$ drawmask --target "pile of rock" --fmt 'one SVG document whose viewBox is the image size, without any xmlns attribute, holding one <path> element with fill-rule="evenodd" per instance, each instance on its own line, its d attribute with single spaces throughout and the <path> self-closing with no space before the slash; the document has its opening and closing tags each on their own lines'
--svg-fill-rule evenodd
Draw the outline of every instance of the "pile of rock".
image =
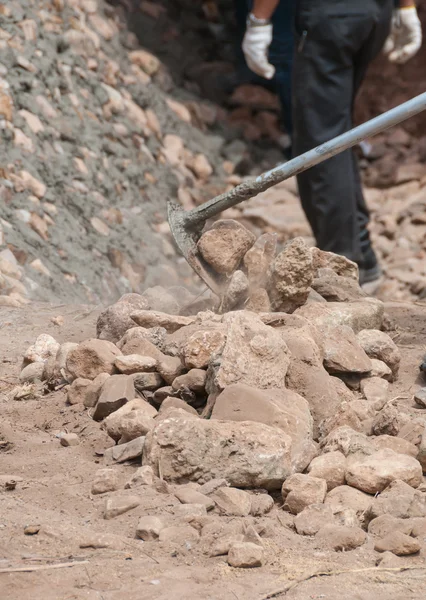
<svg viewBox="0 0 426 600">
<path fill-rule="evenodd" d="M 231 566 L 258 566 L 266 555 L 259 532 L 244 518 L 276 512 L 281 503 L 298 534 L 316 536 L 318 543 L 335 550 L 351 550 L 374 538 L 377 551 L 407 554 L 419 551 L 426 528 L 426 488 L 422 480 L 426 465 L 426 418 L 399 411 L 388 397 L 389 384 L 397 379 L 401 353 L 388 334 L 382 331 L 383 303 L 366 297 L 356 283 L 356 266 L 341 257 L 309 248 L 300 240 L 291 241 L 275 258 L 270 238 L 255 241 L 248 232 L 225 221 L 206 233 L 199 242 L 205 258 L 209 258 L 209 243 L 218 234 L 215 244 L 232 282 L 238 272 L 248 280 L 249 303 L 251 287 L 263 274 L 262 287 L 276 311 L 235 310 L 220 314 L 207 310 L 196 312 L 197 300 L 181 288 L 147 290 L 143 295 L 129 294 L 100 314 L 96 338 L 60 345 L 50 336 L 41 336 L 25 355 L 21 381 L 47 380 L 51 386 L 67 383 L 67 402 L 87 409 L 115 443 L 104 451 L 105 468 L 96 474 L 92 493 L 106 493 L 105 518 L 110 519 L 140 505 L 144 497 L 165 494 L 173 498 L 173 513 L 148 510 L 136 529 L 138 538 L 163 543 L 198 545 L 210 555 L 227 554 Z M 143 465 L 125 482 L 121 482 L 115 469 L 131 460 Z M 229 515 L 242 517 L 232 525 L 215 517 Z M 76 439 L 61 441 L 65 445 L 73 445 Z"/>
</svg>

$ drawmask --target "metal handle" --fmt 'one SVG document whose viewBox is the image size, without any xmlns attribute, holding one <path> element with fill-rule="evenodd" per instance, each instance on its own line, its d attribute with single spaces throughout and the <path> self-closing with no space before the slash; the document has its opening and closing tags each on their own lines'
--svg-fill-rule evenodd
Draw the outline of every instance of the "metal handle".
<svg viewBox="0 0 426 600">
<path fill-rule="evenodd" d="M 373 136 L 421 112 L 426 109 L 426 92 L 414 98 L 351 130 L 259 176 L 255 179 L 242 183 L 232 190 L 221 195 L 183 214 L 181 218 L 184 226 L 188 228 L 195 227 L 225 210 L 232 207 L 241 202 L 255 196 L 271 187 L 320 163 L 355 145 L 361 141 Z"/>
</svg>

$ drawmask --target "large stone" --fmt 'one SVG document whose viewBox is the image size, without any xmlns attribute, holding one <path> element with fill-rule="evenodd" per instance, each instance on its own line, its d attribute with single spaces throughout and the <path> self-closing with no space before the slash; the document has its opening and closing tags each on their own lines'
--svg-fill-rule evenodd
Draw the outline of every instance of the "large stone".
<svg viewBox="0 0 426 600">
<path fill-rule="evenodd" d="M 161 529 L 159 537 L 159 541 L 165 543 L 180 546 L 182 546 L 187 549 L 198 543 L 200 535 L 192 526 L 186 525 L 184 526 L 172 526 Z"/>
<path fill-rule="evenodd" d="M 226 387 L 216 400 L 211 418 L 228 421 L 250 421 L 259 422 L 282 430 L 292 438 L 292 463 L 296 471 L 303 471 L 316 453 L 315 445 L 312 440 L 313 423 L 307 401 L 296 393 L 289 390 L 260 390 L 244 384 L 236 384 Z"/>
<path fill-rule="evenodd" d="M 269 294 L 271 299 L 271 305 L 274 310 L 281 310 L 285 312 L 293 312 L 297 307 L 301 306 L 306 302 L 313 279 L 314 271 L 311 250 L 302 238 L 298 237 L 288 242 L 282 251 L 276 258 L 273 263 L 271 269 L 271 278 Z"/>
<path fill-rule="evenodd" d="M 132 377 L 125 375 L 113 375 L 107 379 L 103 385 L 100 396 L 93 413 L 93 420 L 100 421 L 120 408 L 135 397 L 135 391 Z"/>
<path fill-rule="evenodd" d="M 143 435 L 153 427 L 154 423 L 153 419 L 157 414 L 157 410 L 142 398 L 134 398 L 105 418 L 102 424 L 102 428 L 106 431 L 111 438 L 118 442 L 124 436 L 128 434 L 128 425 L 133 422 L 133 418 L 136 421 L 140 420 L 141 424 L 146 423 L 150 425 L 146 428 L 146 432 L 138 435 Z M 131 416 L 135 412 L 135 417 Z"/>
<path fill-rule="evenodd" d="M 401 519 L 388 514 L 384 514 L 378 517 L 377 517 L 371 521 L 368 526 L 368 533 L 378 538 L 382 538 L 395 531 L 399 531 L 407 535 L 411 535 L 413 524 L 411 519 Z"/>
<path fill-rule="evenodd" d="M 247 300 L 249 292 L 249 283 L 246 275 L 240 270 L 234 272 L 230 278 L 225 291 L 223 295 L 220 310 L 223 313 L 232 310 L 241 309 L 245 309 L 245 301 Z"/>
<path fill-rule="evenodd" d="M 326 547 L 336 551 L 348 551 L 353 550 L 364 544 L 366 540 L 366 533 L 359 527 L 349 527 L 342 525 L 328 524 L 319 530 L 315 538 L 319 542 Z"/>
<path fill-rule="evenodd" d="M 154 482 L 154 474 L 152 468 L 148 466 L 142 466 L 144 467 L 139 467 L 136 471 L 126 483 L 124 487 L 128 489 L 136 488 L 147 485 L 152 485 Z"/>
<path fill-rule="evenodd" d="M 133 354 L 124 356 L 118 356 L 115 360 L 115 365 L 117 369 L 120 373 L 128 375 L 136 373 L 145 372 L 152 372 L 156 370 L 157 364 L 157 360 L 151 357 L 146 357 L 136 354 Z"/>
<path fill-rule="evenodd" d="M 387 380 L 377 377 L 369 377 L 361 381 L 361 391 L 363 395 L 373 406 L 377 410 L 381 410 L 386 403 L 388 394 L 389 384 Z"/>
<path fill-rule="evenodd" d="M 323 331 L 324 335 L 324 348 L 325 352 L 324 359 L 324 367 L 331 373 L 343 373 L 366 374 L 372 369 L 371 361 L 359 344 L 353 331 L 350 327 L 344 326 L 339 327 L 328 328 Z"/>
<path fill-rule="evenodd" d="M 312 248 L 313 266 L 317 273 L 319 269 L 331 269 L 339 276 L 352 279 L 357 282 L 359 281 L 359 272 L 358 265 L 345 257 L 331 252 L 324 251 L 315 247 Z"/>
<path fill-rule="evenodd" d="M 262 389 L 275 388 L 285 388 L 285 378 L 290 361 L 288 347 L 279 331 L 263 324 L 258 315 L 244 311 L 238 311 L 224 316 L 223 322 L 227 330 L 226 342 L 220 357 L 219 366 L 215 369 L 214 380 L 217 389 L 223 389 L 231 384 L 242 383 Z"/>
<path fill-rule="evenodd" d="M 253 543 L 247 542 L 237 542 L 230 546 L 228 557 L 228 564 L 235 568 L 249 568 L 260 567 L 263 562 L 263 548 Z"/>
<path fill-rule="evenodd" d="M 310 476 L 311 475 L 294 474 L 285 481 L 282 487 L 282 495 L 284 503 L 284 509 L 294 514 L 300 513 L 308 506 L 315 504 L 320 504 L 324 501 L 327 491 L 327 484 L 325 480 Z"/>
<path fill-rule="evenodd" d="M 357 414 L 352 406 L 352 403 L 342 402 L 336 411 L 335 414 L 322 422 L 319 428 L 319 439 L 321 440 L 332 432 L 345 426 L 349 427 L 356 431 L 363 431 L 363 426 Z"/>
<path fill-rule="evenodd" d="M 251 248 L 247 252 L 244 257 L 244 265 L 246 269 L 250 288 L 264 288 L 268 280 L 269 273 L 272 262 L 275 256 L 277 240 L 277 233 L 265 233 L 259 237 Z"/>
<path fill-rule="evenodd" d="M 368 514 L 370 520 L 386 514 L 398 518 L 406 519 L 416 517 L 426 517 L 426 494 L 414 489 L 405 482 L 396 480 L 391 483 L 382 493 L 372 499 Z"/>
<path fill-rule="evenodd" d="M 73 381 L 71 385 L 68 389 L 67 396 L 68 403 L 72 405 L 77 404 L 84 404 L 85 399 L 87 391 L 92 384 L 91 380 L 80 378 L 78 378 Z"/>
<path fill-rule="evenodd" d="M 343 453 L 339 451 L 325 453 L 313 459 L 307 470 L 308 474 L 314 477 L 322 479 L 326 481 L 328 491 L 345 484 L 346 458 Z"/>
<path fill-rule="evenodd" d="M 163 379 L 159 373 L 150 372 L 152 373 L 136 373 L 133 379 L 134 388 L 140 392 L 149 391 L 154 391 L 161 387 L 164 383 Z"/>
<path fill-rule="evenodd" d="M 140 504 L 140 500 L 138 496 L 124 495 L 118 495 L 107 498 L 105 505 L 104 515 L 104 519 L 109 520 L 127 512 L 135 508 Z"/>
<path fill-rule="evenodd" d="M 383 361 L 392 371 L 394 379 L 397 377 L 401 358 L 400 351 L 388 334 L 373 328 L 365 328 L 364 330 L 360 331 L 357 337 L 360 344 L 368 355 L 369 357 Z"/>
<path fill-rule="evenodd" d="M 44 376 L 45 370 L 45 363 L 41 362 L 35 362 L 29 364 L 21 370 L 19 377 L 19 381 L 22 383 L 33 383 L 37 381 L 42 381 Z M 70 404 L 74 403 L 69 400 L 69 393 L 68 398 Z M 88 381 L 86 380 L 78 380 L 81 381 Z"/>
<path fill-rule="evenodd" d="M 188 390 L 197 393 L 202 393 L 205 391 L 206 381 L 206 371 L 199 369 L 192 369 L 187 373 L 179 376 L 173 381 L 172 386 L 173 390 L 177 392 Z"/>
<path fill-rule="evenodd" d="M 85 390 L 85 396 L 83 401 L 84 405 L 88 408 L 94 407 L 98 400 L 105 382 L 110 376 L 108 373 L 101 373 L 92 381 L 90 383 Z"/>
<path fill-rule="evenodd" d="M 157 311 L 145 310 L 141 310 L 131 314 L 131 319 L 138 325 L 145 328 L 163 327 L 168 333 L 172 333 L 183 327 L 191 324 L 196 320 L 192 317 L 173 315 Z"/>
<path fill-rule="evenodd" d="M 398 556 L 404 556 L 414 554 L 419 552 L 421 548 L 420 542 L 416 539 L 400 531 L 393 531 L 387 535 L 382 539 L 377 541 L 374 547 L 375 550 L 379 552 L 391 552 Z"/>
<path fill-rule="evenodd" d="M 212 266 L 217 273 L 230 274 L 237 269 L 241 261 L 246 253 L 253 245 L 256 239 L 254 235 L 241 224 L 232 220 L 218 220 L 213 225 L 211 229 L 202 234 L 197 246 L 199 251 L 207 263 Z"/>
<path fill-rule="evenodd" d="M 130 441 L 107 449 L 104 453 L 105 464 L 110 465 L 116 463 L 121 463 L 134 460 L 142 456 L 145 441 L 145 437 L 141 436 Z"/>
<path fill-rule="evenodd" d="M 361 491 L 346 485 L 335 488 L 328 493 L 325 499 L 324 503 L 332 508 L 334 513 L 347 509 L 353 510 L 360 522 L 363 523 L 366 521 L 366 515 L 370 508 L 373 501 L 373 497 Z"/>
<path fill-rule="evenodd" d="M 371 439 L 373 446 L 376 450 L 381 450 L 387 448 L 392 450 L 400 454 L 405 454 L 412 457 L 416 458 L 418 455 L 418 448 L 413 444 L 406 440 L 402 438 L 384 434 Z"/>
<path fill-rule="evenodd" d="M 335 523 L 336 521 L 332 508 L 328 505 L 322 504 L 311 504 L 298 513 L 294 520 L 294 525 L 297 533 L 301 535 L 312 536 L 316 535 L 320 529 L 326 525 Z"/>
<path fill-rule="evenodd" d="M 123 295 L 118 301 L 103 311 L 98 318 L 96 327 L 97 331 L 97 337 L 103 340 L 107 340 L 114 343 L 118 342 L 123 336 L 127 330 L 132 328 L 136 325 L 129 315 L 139 310 L 143 310 L 149 308 L 149 304 L 148 299 L 138 294 L 131 293 Z"/>
<path fill-rule="evenodd" d="M 138 327 L 134 326 L 126 331 L 122 338 L 117 342 L 117 346 L 121 351 L 127 344 L 133 340 L 140 339 L 148 341 L 160 350 L 167 336 L 167 332 L 164 328 L 158 327 L 147 329 L 142 327 Z M 128 354 L 132 354 L 129 351 Z"/>
<path fill-rule="evenodd" d="M 368 493 L 375 494 L 384 490 L 392 481 L 399 480 L 403 481 L 415 488 L 419 486 L 422 481 L 422 469 L 420 463 L 413 457 L 397 453 L 392 450 L 384 449 L 377 452 L 370 456 L 362 457 L 357 460 L 353 460 L 346 471 L 346 480 L 349 485 Z"/>
<path fill-rule="evenodd" d="M 386 404 L 383 409 L 380 410 L 374 418 L 372 424 L 372 430 L 375 436 L 385 435 L 396 436 L 400 430 L 400 414 L 398 408 L 391 404 Z"/>
<path fill-rule="evenodd" d="M 119 487 L 119 480 L 118 473 L 113 469 L 103 468 L 105 469 L 99 469 L 95 474 L 94 480 L 92 485 L 91 492 L 94 495 L 101 494 L 117 490 Z"/>
<path fill-rule="evenodd" d="M 121 353 L 117 347 L 109 341 L 96 339 L 90 339 L 83 342 L 69 352 L 67 356 L 66 367 L 73 378 L 95 379 L 99 374 L 104 373 L 113 374 L 115 369 L 115 360 Z"/>
<path fill-rule="evenodd" d="M 225 343 L 226 338 L 225 331 L 221 329 L 206 329 L 195 332 L 186 339 L 182 345 L 182 359 L 187 369 L 199 369 L 206 368 L 213 359 L 221 353 Z"/>
<path fill-rule="evenodd" d="M 251 496 L 245 491 L 230 487 L 221 487 L 214 493 L 213 498 L 220 512 L 225 515 L 230 516 L 239 516 L 243 517 L 250 514 L 251 506 Z"/>
<path fill-rule="evenodd" d="M 379 329 L 382 324 L 384 312 L 384 304 L 379 300 L 371 298 L 363 299 L 365 300 L 343 303 L 328 302 L 326 303 L 313 303 L 303 306 L 296 311 L 296 315 L 303 317 L 320 329 L 327 327 L 334 327 L 344 325 L 351 327 L 356 334 L 365 329 Z"/>
<path fill-rule="evenodd" d="M 373 454 L 374 448 L 370 439 L 365 434 L 358 432 L 347 426 L 343 426 L 334 430 L 330 433 L 322 440 L 321 445 L 322 450 L 324 453 L 340 451 L 344 456 L 348 457 L 352 455 L 365 455 L 367 456 Z"/>
<path fill-rule="evenodd" d="M 262 516 L 266 514 L 271 511 L 274 506 L 274 501 L 272 497 L 268 494 L 253 494 L 251 497 L 251 505 L 250 514 L 255 517 Z"/>
<path fill-rule="evenodd" d="M 280 489 L 283 481 L 291 474 L 291 438 L 281 431 L 259 423 L 247 422 L 237 423 L 212 420 L 205 420 L 187 415 L 165 418 L 147 435 L 142 464 L 151 466 L 158 476 L 160 462 L 164 479 L 179 482 L 191 480 L 203 483 L 215 478 L 225 478 L 232 486 L 246 488 Z"/>
<path fill-rule="evenodd" d="M 176 498 L 183 504 L 196 504 L 203 505 L 207 510 L 211 510 L 214 508 L 215 504 L 214 500 L 196 490 L 189 487 L 181 487 L 176 490 L 175 493 Z"/>
<path fill-rule="evenodd" d="M 366 292 L 362 289 L 357 281 L 351 278 L 339 276 L 331 269 L 320 269 L 312 283 L 312 288 L 323 298 L 330 302 L 346 302 L 358 300 L 367 296 Z"/>
<path fill-rule="evenodd" d="M 147 541 L 152 541 L 158 539 L 161 531 L 165 527 L 163 523 L 160 518 L 153 516 L 144 516 L 139 519 L 136 532 L 136 536 L 140 539 Z"/>
<path fill-rule="evenodd" d="M 31 363 L 38 362 L 44 363 L 51 357 L 56 357 L 58 351 L 61 345 L 49 334 L 40 334 L 37 338 L 34 344 L 29 347 L 26 351 L 23 358 L 23 367 L 24 367 Z"/>
</svg>

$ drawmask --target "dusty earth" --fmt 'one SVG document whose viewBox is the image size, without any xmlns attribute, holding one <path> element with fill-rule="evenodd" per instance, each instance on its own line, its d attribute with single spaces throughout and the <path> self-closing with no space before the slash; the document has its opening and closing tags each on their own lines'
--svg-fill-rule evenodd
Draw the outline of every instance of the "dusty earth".
<svg viewBox="0 0 426 600">
<path fill-rule="evenodd" d="M 392 559 L 389 570 L 374 569 L 380 556 L 369 543 L 351 552 L 332 552 L 321 547 L 317 539 L 298 536 L 291 527 L 292 518 L 282 508 L 278 497 L 271 513 L 261 518 L 246 517 L 262 534 L 267 556 L 266 563 L 259 569 L 234 569 L 228 566 L 225 557 L 209 558 L 197 549 L 135 539 L 136 524 L 141 515 L 173 514 L 178 503 L 166 494 L 138 491 L 142 502 L 136 509 L 109 521 L 103 518 L 104 497 L 90 495 L 94 472 L 103 464 L 102 451 L 112 442 L 84 410 L 66 404 L 66 393 L 62 389 L 43 397 L 11 400 L 10 393 L 16 383 L 24 350 L 41 333 L 50 333 L 59 341 L 81 341 L 93 335 L 99 310 L 91 306 L 35 304 L 22 309 L 2 308 L 0 314 L 0 394 L 2 401 L 2 418 L 0 426 L 1 473 L 18 481 L 15 490 L 0 489 L 0 593 L 2 600 L 29 600 L 36 597 L 48 600 L 83 599 L 197 599 L 262 600 L 277 591 L 276 598 L 323 598 L 328 600 L 413 599 L 423 597 L 426 579 L 426 556 L 423 549 L 419 555 Z M 402 353 L 400 375 L 389 396 L 416 414 L 425 413 L 411 401 L 420 381 L 418 367 L 425 349 L 426 303 L 402 303 L 387 304 L 388 316 L 399 325 L 393 335 Z M 62 431 L 78 433 L 81 441 L 77 447 L 62 447 L 57 436 Z M 122 481 L 126 481 L 138 466 L 116 466 Z M 298 582 L 317 572 L 330 574 Z M 32 525 L 36 534 L 27 536 L 24 529 Z M 59 316 L 64 317 L 62 326 L 53 322 Z M 408 565 L 411 570 L 399 571 Z M 53 568 L 65 563 L 67 567 Z"/>
</svg>

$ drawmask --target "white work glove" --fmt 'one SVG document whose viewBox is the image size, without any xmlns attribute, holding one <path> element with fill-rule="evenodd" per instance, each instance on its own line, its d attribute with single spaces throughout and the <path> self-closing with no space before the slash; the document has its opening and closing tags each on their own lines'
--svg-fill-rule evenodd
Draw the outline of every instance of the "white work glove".
<svg viewBox="0 0 426 600">
<path fill-rule="evenodd" d="M 248 25 L 243 41 L 242 47 L 248 67 L 255 73 L 267 79 L 272 79 L 275 73 L 275 67 L 268 62 L 268 53 L 269 47 L 272 41 L 273 33 L 273 29 L 271 24 L 257 26 Z"/>
<path fill-rule="evenodd" d="M 420 48 L 422 43 L 422 27 L 415 6 L 398 9 L 395 11 L 393 16 L 391 33 L 385 44 L 384 51 L 388 56 L 390 61 L 399 64 L 404 64 L 416 54 Z"/>
</svg>

